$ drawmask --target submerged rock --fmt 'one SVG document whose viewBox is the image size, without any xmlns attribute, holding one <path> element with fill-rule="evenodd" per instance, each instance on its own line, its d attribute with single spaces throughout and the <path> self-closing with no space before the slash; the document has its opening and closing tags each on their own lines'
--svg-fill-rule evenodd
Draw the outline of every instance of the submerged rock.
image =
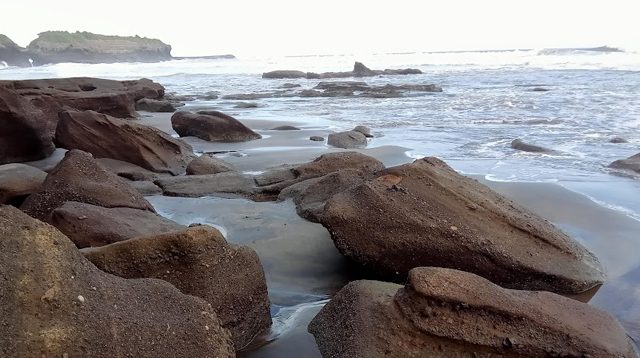
<svg viewBox="0 0 640 358">
<path fill-rule="evenodd" d="M 116 242 L 123 241 L 138 237 L 169 232 L 184 229 L 184 226 L 149 211 L 122 207 L 106 208 L 89 204 L 70 201 L 51 212 L 51 224 L 57 228 L 71 240 L 78 248 L 103 246 Z"/>
<path fill-rule="evenodd" d="M 625 138 L 619 137 L 614 137 L 609 140 L 610 143 L 618 144 L 623 143 L 628 143 L 628 142 Z"/>
<path fill-rule="evenodd" d="M 262 78 L 269 79 L 279 79 L 298 78 L 317 79 L 336 78 L 359 77 L 369 77 L 381 75 L 401 75 L 420 74 L 423 72 L 418 69 L 396 69 L 372 70 L 360 62 L 355 62 L 352 71 L 344 72 L 330 72 L 318 73 L 287 70 L 279 70 L 263 73 Z"/>
<path fill-rule="evenodd" d="M 381 277 L 402 280 L 410 269 L 421 266 L 448 267 L 475 273 L 505 287 L 519 289 L 542 290 L 566 294 L 579 293 L 603 283 L 605 276 L 597 257 L 548 222 L 474 180 L 461 176 L 438 158 L 425 158 L 412 163 L 386 169 L 376 173 L 376 178 L 336 195 L 327 202 L 321 214 L 317 215 L 319 222 L 328 229 L 337 248 L 345 255 L 372 273 Z"/>
<path fill-rule="evenodd" d="M 526 143 L 519 139 L 516 139 L 511 142 L 511 147 L 514 149 L 527 152 L 542 153 L 552 153 L 556 152 L 554 150 L 535 145 Z"/>
<path fill-rule="evenodd" d="M 21 201 L 29 195 L 39 190 L 47 175 L 47 173 L 37 168 L 23 164 L 14 163 L 10 164 L 0 165 L 0 204 L 10 203 L 15 205 L 21 203 Z"/>
<path fill-rule="evenodd" d="M 287 125 L 283 125 L 285 126 L 280 126 L 272 128 L 269 130 L 285 131 L 300 130 L 300 128 L 293 126 Z"/>
<path fill-rule="evenodd" d="M 353 130 L 353 131 L 362 133 L 365 137 L 369 138 L 373 138 L 373 135 L 370 128 L 362 125 L 357 125 Z"/>
<path fill-rule="evenodd" d="M 312 136 L 309 138 L 312 142 L 313 141 L 323 142 L 325 140 L 324 137 L 318 136 Z"/>
<path fill-rule="evenodd" d="M 21 209 L 31 216 L 43 221 L 49 221 L 52 211 L 68 201 L 75 201 L 109 208 L 114 207 L 125 207 L 155 212 L 150 203 L 146 201 L 142 195 L 134 189 L 123 179 L 107 171 L 97 164 L 91 154 L 77 150 L 72 150 L 67 152 L 64 158 L 47 176 L 39 191 L 29 196 L 22 205 Z"/>
<path fill-rule="evenodd" d="M 211 304 L 220 318 L 224 327 L 230 330 L 237 350 L 249 344 L 255 336 L 261 333 L 271 325 L 270 306 L 264 273 L 257 255 L 253 250 L 247 247 L 228 244 L 218 230 L 205 226 L 198 226 L 177 232 L 143 237 L 96 248 L 82 250 L 85 256 L 99 268 L 114 275 L 127 278 L 158 278 L 174 284 L 181 292 L 202 298 Z"/>
<path fill-rule="evenodd" d="M 192 149 L 189 145 L 180 140 L 174 138 L 156 128 L 135 123 L 92 111 L 77 112 L 73 111 L 60 112 L 60 119 L 57 126 L 55 140 L 58 146 L 68 149 L 79 149 L 91 153 L 98 158 L 111 158 L 135 164 L 152 171 L 162 173 L 169 173 L 175 175 L 183 173 L 189 161 L 194 157 Z"/>
<path fill-rule="evenodd" d="M 621 169 L 631 171 L 636 173 L 640 173 L 640 153 L 632 156 L 625 159 L 613 161 L 609 166 L 610 168 Z"/>
<path fill-rule="evenodd" d="M 314 335 L 323 357 L 345 358 L 408 357 L 489 357 L 498 356 L 521 357 L 636 357 L 632 347 L 621 325 L 610 315 L 589 305 L 548 292 L 523 291 L 504 289 L 476 275 L 450 269 L 423 267 L 413 269 L 405 286 L 375 281 L 353 281 L 337 293 L 312 321 L 308 329 Z"/>
<path fill-rule="evenodd" d="M 233 167 L 228 163 L 220 159 L 207 155 L 202 155 L 196 158 L 191 161 L 187 167 L 187 175 L 196 175 L 215 174 L 225 172 L 233 171 Z"/>
<path fill-rule="evenodd" d="M 7 206 L 0 206 L 0 278 L 0 314 L 3 323 L 0 327 L 0 357 L 144 357 L 153 358 L 162 356 L 215 357 L 235 357 L 229 331 L 220 327 L 220 321 L 213 309 L 202 299 L 183 294 L 167 282 L 150 279 L 128 280 L 102 272 L 81 255 L 73 244 L 54 228 L 29 217 L 17 209 Z"/>
<path fill-rule="evenodd" d="M 195 113 L 181 111 L 174 114 L 171 118 L 172 127 L 181 137 L 188 136 L 194 136 L 204 140 L 216 142 L 241 142 L 259 139 L 262 137 L 234 118 L 221 112 L 215 111 L 202 111 Z"/>
<path fill-rule="evenodd" d="M 274 71 L 268 72 L 262 74 L 262 78 L 269 79 L 287 79 L 304 78 L 308 75 L 305 72 L 292 70 L 278 70 Z"/>
<path fill-rule="evenodd" d="M 347 149 L 359 148 L 363 148 L 367 145 L 367 141 L 366 137 L 363 133 L 356 131 L 346 131 L 344 132 L 332 133 L 328 135 L 328 139 L 327 143 L 335 147 Z"/>
</svg>

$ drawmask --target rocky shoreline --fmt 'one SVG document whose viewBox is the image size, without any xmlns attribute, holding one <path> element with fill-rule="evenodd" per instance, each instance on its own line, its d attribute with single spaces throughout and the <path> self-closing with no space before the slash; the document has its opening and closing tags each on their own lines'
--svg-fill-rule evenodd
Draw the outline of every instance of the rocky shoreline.
<svg viewBox="0 0 640 358">
<path fill-rule="evenodd" d="M 295 124 L 242 122 L 220 111 L 174 111 L 139 119 L 137 111 L 155 101 L 178 108 L 179 99 L 169 97 L 161 85 L 150 80 L 116 81 L 87 78 L 0 82 L 0 117 L 9 129 L 0 135 L 0 231 L 0 269 L 2 273 L 0 303 L 4 321 L 0 343 L 1 356 L 158 356 L 227 357 L 249 354 L 269 332 L 272 321 L 270 309 L 284 300 L 278 292 L 295 291 L 298 272 L 316 272 L 299 283 L 334 295 L 308 327 L 324 357 L 487 356 L 550 356 L 635 357 L 634 349 L 622 325 L 612 316 L 575 298 L 604 284 L 607 278 L 598 258 L 547 220 L 473 179 L 460 175 L 439 159 L 427 157 L 405 165 L 383 149 L 365 149 L 373 133 L 363 125 L 341 133 L 303 133 L 327 138 L 328 148 L 306 138 L 303 149 L 271 164 L 260 156 L 254 160 L 233 155 L 238 149 L 291 139 Z M 197 200 L 202 197 L 220 198 L 220 209 L 245 199 L 247 210 L 269 203 L 273 207 L 292 201 L 300 218 L 285 217 L 283 227 L 267 222 L 229 242 L 229 231 L 242 226 L 212 227 L 194 217 L 188 224 L 155 209 L 160 200 Z M 369 90 L 360 83 L 332 82 L 317 90 L 358 92 Z M 279 243 L 275 240 L 288 223 L 301 229 L 295 240 Z M 252 212 L 227 210 L 228 220 L 251 220 Z M 332 259 L 304 260 L 298 251 L 318 255 L 327 251 Z M 261 230 L 273 231 L 274 240 L 254 241 Z M 53 155 L 47 166 L 36 163 Z M 312 283 L 323 276 L 332 277 L 325 282 Z"/>
</svg>

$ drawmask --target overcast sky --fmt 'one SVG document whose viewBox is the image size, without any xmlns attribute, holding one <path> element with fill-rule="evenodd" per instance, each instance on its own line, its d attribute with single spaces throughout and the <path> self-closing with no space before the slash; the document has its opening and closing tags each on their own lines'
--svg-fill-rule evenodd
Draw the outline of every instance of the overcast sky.
<svg viewBox="0 0 640 358">
<path fill-rule="evenodd" d="M 24 47 L 41 32 L 47 30 L 87 31 L 104 34 L 135 35 L 158 38 L 173 46 L 173 56 L 232 53 L 240 56 L 271 55 L 363 53 L 445 50 L 562 47 L 584 47 L 606 45 L 640 49 L 640 0 L 513 0 L 367 1 L 331 0 L 315 1 L 293 0 L 268 0 L 264 1 L 234 0 L 202 1 L 191 0 L 163 1 L 112 0 L 108 1 L 64 0 L 1 0 L 0 5 L 0 31 Z"/>
</svg>

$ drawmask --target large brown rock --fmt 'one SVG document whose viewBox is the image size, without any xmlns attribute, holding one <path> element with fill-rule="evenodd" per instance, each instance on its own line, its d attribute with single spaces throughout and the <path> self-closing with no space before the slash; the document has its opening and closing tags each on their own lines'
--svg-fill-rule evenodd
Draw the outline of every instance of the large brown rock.
<svg viewBox="0 0 640 358">
<path fill-rule="evenodd" d="M 204 300 L 179 292 L 175 287 L 163 281 L 150 279 L 128 280 L 102 272 L 81 255 L 73 244 L 54 228 L 31 218 L 13 207 L 1 206 L 0 211 L 0 318 L 0 357 L 147 357 L 152 358 L 164 356 L 213 357 L 235 357 L 228 330 L 222 329 L 214 311 Z"/>
<path fill-rule="evenodd" d="M 77 150 L 72 150 L 66 153 L 65 157 L 48 175 L 39 191 L 29 196 L 22 205 L 21 209 L 33 217 L 43 221 L 49 221 L 52 211 L 68 201 L 75 201 L 109 208 L 118 207 L 126 207 L 154 212 L 153 208 L 138 191 L 128 185 L 126 181 L 100 167 L 92 157 L 91 154 Z"/>
<path fill-rule="evenodd" d="M 162 279 L 173 284 L 184 293 L 205 299 L 213 306 L 221 320 L 224 327 L 229 329 L 232 334 L 236 349 L 241 349 L 250 343 L 253 338 L 271 325 L 270 307 L 264 273 L 257 255 L 253 250 L 247 247 L 228 244 L 218 230 L 204 225 L 177 232 L 144 237 L 121 242 L 102 247 L 82 250 L 86 257 L 102 270 L 120 277 L 131 278 L 142 278 L 146 277 Z"/>
<path fill-rule="evenodd" d="M 587 304 L 547 292 L 523 291 L 504 289 L 476 275 L 456 270 L 424 267 L 411 270 L 406 286 L 374 281 L 355 281 L 343 288 L 321 311 L 309 325 L 309 330 L 315 337 L 323 357 L 375 358 L 426 357 L 442 358 L 459 357 L 635 357 L 635 353 L 622 327 L 613 317 Z"/>
<path fill-rule="evenodd" d="M 346 131 L 344 132 L 332 133 L 328 135 L 328 139 L 327 143 L 332 146 L 345 149 L 362 148 L 366 147 L 367 143 L 367 137 L 362 133 L 358 131 Z"/>
<path fill-rule="evenodd" d="M 216 196 L 230 197 L 239 196 L 246 196 L 251 197 L 253 194 L 255 183 L 252 177 L 236 172 L 229 171 L 216 174 L 202 175 L 191 175 L 162 178 L 155 181 L 155 184 L 161 188 L 164 194 L 168 196 L 189 197 Z"/>
<path fill-rule="evenodd" d="M 219 173 L 232 171 L 233 167 L 228 163 L 220 159 L 207 155 L 201 155 L 190 162 L 187 167 L 186 171 L 187 175 L 198 175 L 215 174 Z"/>
<path fill-rule="evenodd" d="M 626 170 L 640 174 L 640 153 L 632 156 L 628 158 L 620 160 L 616 160 L 609 165 L 610 168 L 621 169 Z"/>
<path fill-rule="evenodd" d="M 521 289 L 544 290 L 566 294 L 582 292 L 602 283 L 605 277 L 601 265 L 594 255 L 548 222 L 474 180 L 461 176 L 438 158 L 424 158 L 413 163 L 386 169 L 377 173 L 377 177 L 349 190 L 336 195 L 328 201 L 318 219 L 330 232 L 337 248 L 345 255 L 380 277 L 402 280 L 410 269 L 421 266 L 433 266 L 453 268 L 478 274 L 504 287 Z"/>
<path fill-rule="evenodd" d="M 52 142 L 53 134 L 57 117 L 39 109 L 14 91 L 0 86 L 0 132 L 0 164 L 38 160 L 49 156 L 55 148 Z"/>
<path fill-rule="evenodd" d="M 262 136 L 256 133 L 234 118 L 221 112 L 215 111 L 202 111 L 195 113 L 181 111 L 174 114 L 171 118 L 172 127 L 181 137 L 188 136 L 193 136 L 204 140 L 216 142 L 242 142 L 258 139 Z"/>
<path fill-rule="evenodd" d="M 135 123 L 92 111 L 66 111 L 60 113 L 60 117 L 56 131 L 55 140 L 58 146 L 68 149 L 79 149 L 91 153 L 97 158 L 111 158 L 135 164 L 154 172 L 169 173 L 175 175 L 183 173 L 189 161 L 194 157 L 192 149 L 189 145 L 163 132 L 156 128 Z"/>
<path fill-rule="evenodd" d="M 112 208 L 106 208 L 89 204 L 70 201 L 54 210 L 51 215 L 51 224 L 57 228 L 71 240 L 78 248 L 103 246 L 116 242 L 127 240 L 138 237 L 164 233 L 184 229 L 184 226 L 149 211 L 122 207 Z"/>
<path fill-rule="evenodd" d="M 0 165 L 0 204 L 12 203 L 13 204 L 20 201 L 30 194 L 39 190 L 48 173 L 37 168 L 27 165 L 16 163 L 10 164 Z"/>
</svg>

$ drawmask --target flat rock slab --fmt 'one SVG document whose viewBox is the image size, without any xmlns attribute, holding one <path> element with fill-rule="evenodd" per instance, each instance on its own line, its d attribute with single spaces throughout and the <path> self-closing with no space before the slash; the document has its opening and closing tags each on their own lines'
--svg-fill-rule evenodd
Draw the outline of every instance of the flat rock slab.
<svg viewBox="0 0 640 358">
<path fill-rule="evenodd" d="M 138 237 L 181 230 L 186 227 L 149 211 L 129 208 L 105 208 L 89 204 L 70 201 L 53 211 L 51 218 L 51 224 L 57 228 L 80 248 L 101 246 Z"/>
<path fill-rule="evenodd" d="M 234 196 L 252 196 L 255 183 L 252 177 L 235 172 L 225 172 L 221 173 L 208 175 L 193 175 L 164 178 L 154 181 L 163 191 L 164 195 L 170 196 L 191 197 L 199 197 L 213 195 Z"/>
<path fill-rule="evenodd" d="M 9 203 L 23 198 L 39 190 L 47 175 L 47 173 L 37 168 L 24 164 L 15 163 L 11 164 L 0 165 L 0 204 Z"/>
<path fill-rule="evenodd" d="M 525 291 L 504 289 L 476 275 L 449 269 L 424 267 L 413 269 L 405 286 L 375 281 L 354 281 L 341 290 L 320 312 L 309 325 L 309 330 L 315 337 L 323 357 L 352 357 L 361 358 L 392 357 L 493 357 L 498 356 L 521 357 L 635 357 L 634 350 L 622 327 L 613 317 L 587 304 L 547 292 Z"/>
<path fill-rule="evenodd" d="M 229 332 L 221 327 L 215 312 L 206 301 L 183 293 L 165 281 L 150 279 L 127 280 L 101 271 L 83 257 L 71 241 L 53 227 L 31 218 L 17 209 L 9 206 L 0 206 L 0 299 L 0 356 L 5 357 L 145 357 L 152 358 L 164 356 L 213 357 L 236 357 Z"/>
<path fill-rule="evenodd" d="M 376 178 L 332 197 L 325 205 L 322 213 L 317 215 L 319 222 L 329 230 L 336 246 L 342 253 L 375 275 L 394 280 L 403 280 L 410 269 L 421 266 L 448 267 L 475 273 L 507 288 L 542 290 L 566 294 L 580 293 L 601 284 L 605 277 L 598 259 L 581 245 L 557 229 L 547 221 L 473 180 L 460 175 L 437 158 L 424 158 L 413 163 L 385 169 L 376 173 Z"/>
<path fill-rule="evenodd" d="M 158 278 L 174 284 L 181 292 L 202 298 L 211 304 L 220 318 L 224 327 L 231 331 L 236 350 L 240 350 L 251 342 L 255 336 L 263 332 L 271 325 L 270 306 L 264 273 L 256 252 L 247 247 L 228 244 L 218 230 L 207 226 L 198 226 L 177 232 L 148 236 L 121 242 L 102 247 L 83 250 L 84 255 L 99 268 L 114 275 L 127 278 Z"/>
<path fill-rule="evenodd" d="M 181 137 L 190 136 L 197 137 L 206 141 L 221 142 L 242 142 L 260 139 L 261 135 L 253 131 L 235 118 L 221 112 L 215 111 L 201 111 L 194 113 L 181 111 L 174 114 L 171 118 L 171 123 L 173 128 Z"/>
</svg>

